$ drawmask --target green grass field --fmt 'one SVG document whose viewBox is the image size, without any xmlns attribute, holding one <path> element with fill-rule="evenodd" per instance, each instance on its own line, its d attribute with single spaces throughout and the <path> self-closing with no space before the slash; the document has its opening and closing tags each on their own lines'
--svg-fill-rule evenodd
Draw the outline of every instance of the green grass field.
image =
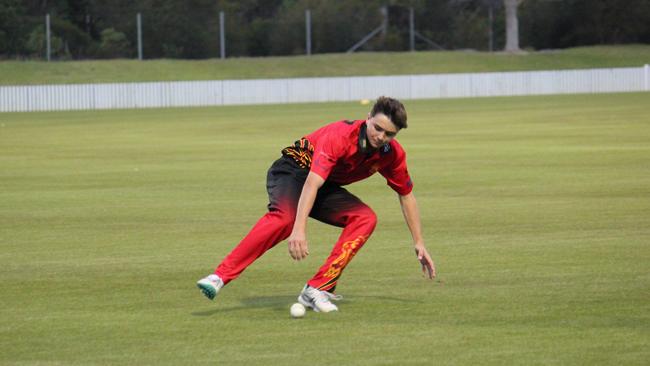
<svg viewBox="0 0 650 366">
<path fill-rule="evenodd" d="M 411 126 L 397 137 L 407 150 L 428 244 L 439 270 L 437 281 L 422 279 L 396 197 L 379 175 L 349 188 L 377 211 L 380 226 L 346 271 L 337 290 L 345 297 L 335 314 L 308 313 L 305 319 L 291 320 L 288 310 L 303 285 L 326 257 L 339 230 L 310 221 L 311 256 L 304 262 L 292 262 L 282 242 L 221 292 L 215 303 L 204 299 L 194 282 L 208 273 L 266 210 L 265 173 L 281 148 L 323 123 L 339 119 L 364 117 L 368 107 L 352 103 L 186 109 L 0 114 L 0 365 L 300 365 L 311 363 L 350 365 L 647 365 L 650 354 L 650 93 L 407 101 Z"/>
<path fill-rule="evenodd" d="M 187 80 L 206 80 L 346 76 L 420 74 L 477 72 L 574 69 L 621 67 L 640 67 L 650 62 L 650 45 L 627 45 L 623 46 L 606 46 L 584 47 L 546 52 L 533 52 L 523 55 L 496 53 L 456 51 L 434 52 L 414 52 L 335 54 L 283 57 L 245 58 L 229 58 L 225 60 L 147 60 L 142 62 L 135 60 L 78 61 L 54 62 L 32 61 L 0 61 L 0 85 L 93 83 L 102 82 L 133 82 Z"/>
</svg>

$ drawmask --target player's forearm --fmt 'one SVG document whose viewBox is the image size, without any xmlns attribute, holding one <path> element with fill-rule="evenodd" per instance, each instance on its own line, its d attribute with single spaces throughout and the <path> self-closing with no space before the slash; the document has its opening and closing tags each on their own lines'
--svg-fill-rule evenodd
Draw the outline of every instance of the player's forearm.
<svg viewBox="0 0 650 366">
<path fill-rule="evenodd" d="M 316 194 L 316 190 L 313 189 L 313 187 L 309 187 L 305 185 L 301 194 L 298 205 L 297 210 L 296 217 L 294 223 L 293 232 L 299 232 L 304 233 L 306 228 L 307 219 L 312 207 L 315 200 Z"/>
<path fill-rule="evenodd" d="M 405 220 L 413 238 L 414 244 L 416 245 L 420 244 L 423 245 L 424 243 L 421 226 L 421 221 L 418 207 L 417 202 L 413 193 L 410 193 L 404 196 L 400 195 L 399 197 L 400 203 Z"/>
<path fill-rule="evenodd" d="M 294 223 L 293 231 L 303 233 L 305 232 L 307 220 L 313 206 L 318 190 L 324 182 L 322 178 L 314 173 L 309 173 L 308 177 L 303 187 L 300 198 L 298 203 L 296 217 Z"/>
</svg>

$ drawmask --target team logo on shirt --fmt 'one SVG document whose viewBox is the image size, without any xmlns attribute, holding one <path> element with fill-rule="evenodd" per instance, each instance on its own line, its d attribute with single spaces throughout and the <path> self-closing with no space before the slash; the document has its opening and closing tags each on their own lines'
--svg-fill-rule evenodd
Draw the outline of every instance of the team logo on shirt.
<svg viewBox="0 0 650 366">
<path fill-rule="evenodd" d="M 317 166 L 322 169 L 327 170 L 327 164 L 322 161 L 322 159 L 327 159 L 330 157 L 322 153 L 316 158 L 316 159 L 314 162 L 316 166 Z"/>
</svg>

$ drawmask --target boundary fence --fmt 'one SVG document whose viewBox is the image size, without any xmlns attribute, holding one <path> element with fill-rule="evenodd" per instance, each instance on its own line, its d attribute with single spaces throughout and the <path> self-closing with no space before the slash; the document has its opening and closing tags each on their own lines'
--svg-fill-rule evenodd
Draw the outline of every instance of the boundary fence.
<svg viewBox="0 0 650 366">
<path fill-rule="evenodd" d="M 56 111 L 211 106 L 347 101 L 373 99 L 380 95 L 388 95 L 402 99 L 456 98 L 473 97 L 600 93 L 650 91 L 650 64 L 643 67 L 575 70 L 512 72 L 386 76 L 303 78 L 285 79 L 233 80 L 90 84 L 70 84 L 19 86 L 0 86 L 0 112 Z"/>
</svg>

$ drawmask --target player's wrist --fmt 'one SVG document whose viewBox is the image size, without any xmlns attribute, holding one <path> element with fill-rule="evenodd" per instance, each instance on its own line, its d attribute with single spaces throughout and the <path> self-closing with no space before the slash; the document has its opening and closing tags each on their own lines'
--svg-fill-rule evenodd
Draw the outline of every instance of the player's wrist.
<svg viewBox="0 0 650 366">
<path fill-rule="evenodd" d="M 299 237 L 304 237 L 305 235 L 305 229 L 303 228 L 296 227 L 294 226 L 290 235 L 292 237 L 301 236 Z"/>
</svg>

